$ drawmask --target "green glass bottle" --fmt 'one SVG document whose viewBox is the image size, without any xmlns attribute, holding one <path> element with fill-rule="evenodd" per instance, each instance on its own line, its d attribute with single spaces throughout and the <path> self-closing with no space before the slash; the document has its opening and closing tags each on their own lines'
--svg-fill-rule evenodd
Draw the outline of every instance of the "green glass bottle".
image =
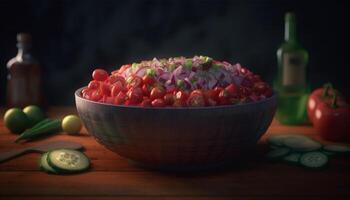
<svg viewBox="0 0 350 200">
<path fill-rule="evenodd" d="M 278 64 L 277 77 L 274 82 L 274 88 L 279 93 L 278 102 L 278 106 L 276 114 L 277 120 L 283 124 L 304 124 L 307 120 L 306 105 L 310 88 L 307 82 L 307 65 L 309 57 L 307 52 L 298 41 L 296 30 L 296 16 L 292 13 L 286 13 L 285 18 L 285 40 L 284 42 L 277 51 L 277 60 Z"/>
</svg>

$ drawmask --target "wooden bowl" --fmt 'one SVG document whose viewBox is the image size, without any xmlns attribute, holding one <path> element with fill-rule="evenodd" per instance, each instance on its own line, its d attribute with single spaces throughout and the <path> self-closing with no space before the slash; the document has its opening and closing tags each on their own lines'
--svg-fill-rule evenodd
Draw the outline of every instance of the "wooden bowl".
<svg viewBox="0 0 350 200">
<path fill-rule="evenodd" d="M 248 103 L 240 105 L 234 105 L 211 107 L 204 107 L 198 108 L 192 107 L 174 108 L 170 107 L 166 108 L 147 108 L 132 106 L 120 106 L 94 102 L 81 97 L 82 87 L 75 92 L 76 106 L 80 117 L 88 131 L 98 142 L 110 150 L 122 156 L 147 167 L 167 169 L 192 169 L 212 167 L 220 165 L 236 160 L 253 148 L 254 148 L 258 140 L 265 132 L 269 126 L 273 118 L 277 106 L 276 93 L 271 97 L 255 103 Z"/>
</svg>

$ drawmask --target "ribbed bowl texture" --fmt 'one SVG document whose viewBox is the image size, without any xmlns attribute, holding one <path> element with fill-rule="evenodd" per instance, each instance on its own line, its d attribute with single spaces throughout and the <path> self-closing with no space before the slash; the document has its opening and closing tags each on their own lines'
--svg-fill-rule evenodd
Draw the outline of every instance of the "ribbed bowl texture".
<svg viewBox="0 0 350 200">
<path fill-rule="evenodd" d="M 250 150 L 255 147 L 258 140 L 264 134 L 271 123 L 277 106 L 276 93 L 271 97 L 258 102 L 235 105 L 196 108 L 192 107 L 174 108 L 147 108 L 132 106 L 124 106 L 112 105 L 90 101 L 81 97 L 81 88 L 76 91 L 75 96 L 77 110 L 89 134 L 93 136 L 98 142 L 110 150 L 130 160 L 147 167 L 170 169 L 196 169 L 220 165 L 225 163 L 236 162 Z"/>
</svg>

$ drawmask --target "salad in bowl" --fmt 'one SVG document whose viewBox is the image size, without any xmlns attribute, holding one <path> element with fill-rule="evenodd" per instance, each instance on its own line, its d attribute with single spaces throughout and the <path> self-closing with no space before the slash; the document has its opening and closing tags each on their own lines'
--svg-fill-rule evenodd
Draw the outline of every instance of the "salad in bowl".
<svg viewBox="0 0 350 200">
<path fill-rule="evenodd" d="M 270 86 L 262 80 L 260 76 L 255 74 L 239 64 L 231 64 L 225 61 L 218 61 L 206 56 L 195 56 L 191 58 L 179 57 L 164 59 L 157 59 L 142 61 L 138 63 L 126 64 L 109 74 L 103 69 L 95 69 L 92 74 L 92 79 L 82 93 L 83 98 L 94 101 L 110 104 L 131 106 L 154 107 L 197 107 L 239 104 L 250 102 L 255 102 L 272 96 L 272 90 Z"/>
<path fill-rule="evenodd" d="M 123 65 L 118 69 L 109 73 L 102 69 L 95 69 L 92 74 L 92 79 L 88 85 L 75 91 L 75 97 L 77 110 L 88 132 L 101 144 L 110 150 L 142 166 L 159 169 L 180 170 L 190 170 L 205 169 L 225 165 L 232 162 L 238 163 L 254 150 L 258 140 L 265 133 L 273 118 L 277 105 L 277 98 L 271 87 L 258 76 L 239 64 L 233 64 L 223 61 L 218 61 L 206 56 L 195 56 L 191 58 L 180 57 L 165 59 L 156 59 Z"/>
</svg>

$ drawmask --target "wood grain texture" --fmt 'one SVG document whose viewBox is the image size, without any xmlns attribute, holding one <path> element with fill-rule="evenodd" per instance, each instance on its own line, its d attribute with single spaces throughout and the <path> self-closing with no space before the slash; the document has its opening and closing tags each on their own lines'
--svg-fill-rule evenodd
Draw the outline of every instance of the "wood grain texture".
<svg viewBox="0 0 350 200">
<path fill-rule="evenodd" d="M 216 199 L 220 200 L 241 199 L 350 199 L 350 161 L 345 158 L 332 158 L 329 168 L 321 171 L 311 171 L 300 167 L 287 165 L 283 163 L 271 163 L 258 158 L 243 166 L 217 171 L 179 174 L 181 173 L 168 173 L 153 171 L 148 171 L 133 165 L 129 164 L 127 160 L 111 152 L 100 145 L 83 130 L 80 136 L 74 136 L 63 134 L 54 135 L 41 140 L 20 144 L 12 143 L 17 135 L 10 134 L 0 119 L 0 152 L 16 149 L 50 141 L 61 140 L 75 141 L 84 145 L 86 154 L 92 159 L 92 167 L 90 171 L 82 174 L 61 176 L 55 175 L 49 175 L 39 171 L 37 164 L 40 155 L 35 153 L 26 155 L 4 163 L 0 164 L 0 199 L 9 200 L 15 199 L 60 200 L 84 200 L 101 199 L 105 200 L 116 199 L 130 200 L 151 199 L 163 199 L 167 200 L 180 199 L 190 200 L 194 199 L 203 200 Z M 269 135 L 291 133 L 308 135 L 319 140 L 314 129 L 310 126 L 283 126 L 274 121 L 267 133 L 259 142 L 261 149 L 266 148 L 265 140 Z M 49 116 L 62 116 L 70 113 L 74 113 L 74 109 L 68 108 L 52 108 Z"/>
</svg>

